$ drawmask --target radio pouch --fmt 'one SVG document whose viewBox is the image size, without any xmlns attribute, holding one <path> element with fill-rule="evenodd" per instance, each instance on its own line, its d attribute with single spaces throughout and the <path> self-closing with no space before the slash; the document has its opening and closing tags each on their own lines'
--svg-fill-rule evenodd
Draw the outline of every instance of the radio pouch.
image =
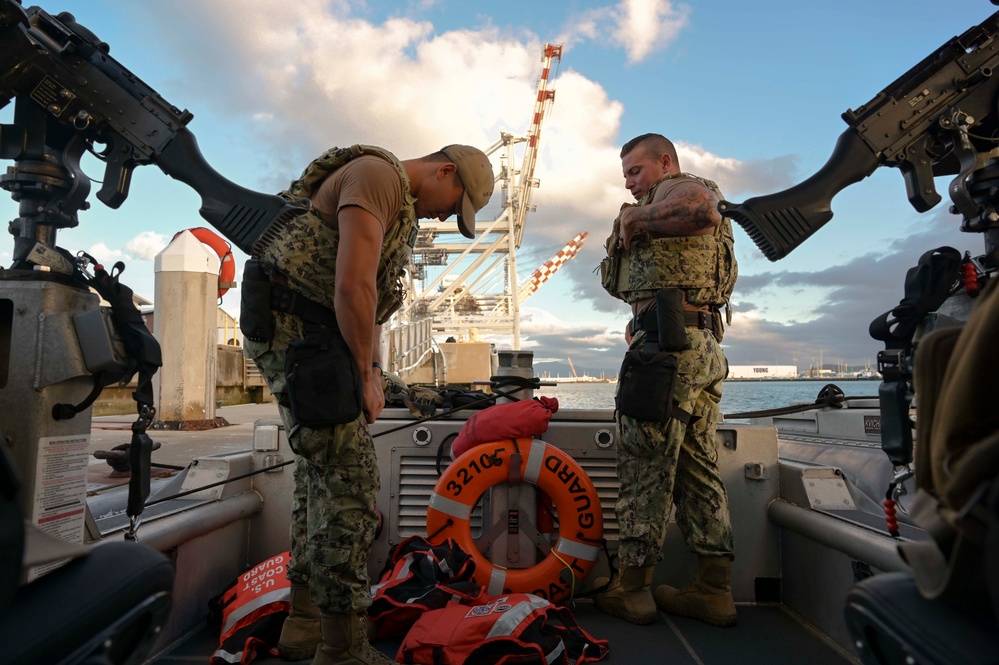
<svg viewBox="0 0 999 665">
<path fill-rule="evenodd" d="M 622 415 L 645 421 L 666 422 L 672 415 L 674 400 L 673 395 L 677 374 L 677 362 L 675 356 L 668 353 L 646 353 L 638 349 L 633 349 L 626 353 L 619 375 L 618 392 L 616 398 L 616 409 Z"/>
<path fill-rule="evenodd" d="M 359 416 L 363 408 L 363 397 L 358 370 L 348 346 L 342 336 L 327 329 L 328 334 L 322 336 L 306 334 L 306 339 L 293 342 L 287 349 L 285 363 L 288 396 L 292 414 L 299 425 L 312 428 L 320 428 L 352 422 Z"/>
<path fill-rule="evenodd" d="M 269 277 L 264 271 L 259 260 L 250 259 L 245 262 L 241 287 L 241 300 L 239 322 L 240 328 L 244 336 L 251 341 L 262 343 L 270 343 L 274 337 L 275 321 L 270 302 L 271 298 L 271 282 Z"/>
<path fill-rule="evenodd" d="M 659 351 L 676 352 L 689 350 L 691 346 L 687 336 L 682 303 L 683 296 L 681 290 L 676 288 L 663 288 L 656 291 L 656 307 L 655 314 L 657 319 Z"/>
</svg>

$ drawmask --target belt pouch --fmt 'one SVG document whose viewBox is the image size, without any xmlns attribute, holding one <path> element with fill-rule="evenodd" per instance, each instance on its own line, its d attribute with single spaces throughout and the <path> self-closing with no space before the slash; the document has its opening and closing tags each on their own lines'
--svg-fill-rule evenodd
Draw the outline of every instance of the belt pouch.
<svg viewBox="0 0 999 665">
<path fill-rule="evenodd" d="M 311 428 L 320 428 L 352 422 L 359 416 L 363 408 L 363 398 L 358 370 L 348 346 L 340 335 L 331 332 L 320 339 L 308 334 L 304 340 L 295 340 L 286 351 L 285 367 L 288 396 L 293 417 L 299 425 Z"/>
<path fill-rule="evenodd" d="M 687 335 L 682 304 L 682 292 L 675 288 L 665 288 L 656 291 L 656 307 L 655 314 L 657 318 L 659 350 L 669 352 L 677 352 L 691 349 Z"/>
<path fill-rule="evenodd" d="M 673 355 L 666 353 L 646 353 L 634 348 L 626 353 L 619 375 L 619 382 L 616 406 L 619 414 L 643 421 L 666 422 L 672 414 L 673 396 L 677 373 L 677 361 Z"/>
<path fill-rule="evenodd" d="M 241 299 L 239 321 L 240 328 L 244 336 L 254 342 L 268 343 L 273 340 L 275 325 L 274 316 L 270 306 L 271 288 L 271 282 L 267 274 L 263 271 L 260 261 L 251 258 L 245 262 L 241 287 Z"/>
</svg>

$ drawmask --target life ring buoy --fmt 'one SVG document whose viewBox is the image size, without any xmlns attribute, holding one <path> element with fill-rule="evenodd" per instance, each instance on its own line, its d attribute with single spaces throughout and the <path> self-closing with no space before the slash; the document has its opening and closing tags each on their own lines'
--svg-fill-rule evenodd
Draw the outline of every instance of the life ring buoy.
<svg viewBox="0 0 999 665">
<path fill-rule="evenodd" d="M 576 582 L 582 582 L 594 566 L 602 544 L 603 522 L 600 500 L 593 483 L 583 469 L 565 452 L 541 440 L 522 438 L 481 444 L 468 450 L 451 463 L 437 482 L 429 502 L 427 521 L 427 532 L 432 543 L 437 544 L 451 537 L 476 561 L 474 580 L 492 595 L 517 592 L 532 593 L 554 601 L 568 596 Z M 498 484 L 510 482 L 512 459 L 515 453 L 521 456 L 520 469 L 513 469 L 513 475 L 536 486 L 554 501 L 559 521 L 559 539 L 543 560 L 530 568 L 512 569 L 493 564 L 479 550 L 471 535 L 470 518 L 473 508 L 488 489 Z M 564 571 L 570 571 L 577 581 L 560 578 Z"/>
<path fill-rule="evenodd" d="M 218 282 L 218 298 L 221 299 L 229 289 L 235 286 L 235 275 L 236 267 L 230 243 L 213 231 L 203 227 L 185 229 L 215 252 L 220 260 L 220 266 Z M 175 234 L 174 239 L 182 232 Z"/>
</svg>

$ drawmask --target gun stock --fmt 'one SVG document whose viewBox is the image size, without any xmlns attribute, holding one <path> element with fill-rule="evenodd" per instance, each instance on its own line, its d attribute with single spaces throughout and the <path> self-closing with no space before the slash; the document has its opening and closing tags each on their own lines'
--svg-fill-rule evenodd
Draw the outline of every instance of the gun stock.
<svg viewBox="0 0 999 665">
<path fill-rule="evenodd" d="M 263 194 L 240 186 L 228 180 L 212 168 L 204 159 L 193 134 L 183 127 L 155 161 L 166 174 L 192 187 L 202 198 L 201 216 L 216 228 L 240 249 L 250 255 L 254 255 L 259 242 L 264 239 L 267 231 L 308 209 L 310 203 L 306 200 L 291 202 L 279 196 Z"/>
<path fill-rule="evenodd" d="M 831 201 L 839 191 L 873 173 L 879 165 L 877 157 L 854 130 L 849 129 L 841 135 L 829 160 L 819 171 L 805 181 L 780 193 L 752 198 L 741 204 L 724 201 L 719 202 L 719 211 L 739 223 L 768 259 L 774 261 L 781 259 L 814 233 L 832 218 Z"/>
</svg>

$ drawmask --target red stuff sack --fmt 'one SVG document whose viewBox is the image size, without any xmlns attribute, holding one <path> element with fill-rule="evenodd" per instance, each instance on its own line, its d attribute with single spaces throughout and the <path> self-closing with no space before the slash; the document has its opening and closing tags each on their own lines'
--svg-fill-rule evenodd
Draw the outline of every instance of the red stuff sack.
<svg viewBox="0 0 999 665">
<path fill-rule="evenodd" d="M 542 397 L 532 399 L 494 405 L 476 413 L 469 417 L 452 445 L 452 457 L 456 458 L 476 445 L 494 441 L 519 438 L 534 438 L 547 431 L 551 415 L 559 410 L 557 398 Z"/>
</svg>

